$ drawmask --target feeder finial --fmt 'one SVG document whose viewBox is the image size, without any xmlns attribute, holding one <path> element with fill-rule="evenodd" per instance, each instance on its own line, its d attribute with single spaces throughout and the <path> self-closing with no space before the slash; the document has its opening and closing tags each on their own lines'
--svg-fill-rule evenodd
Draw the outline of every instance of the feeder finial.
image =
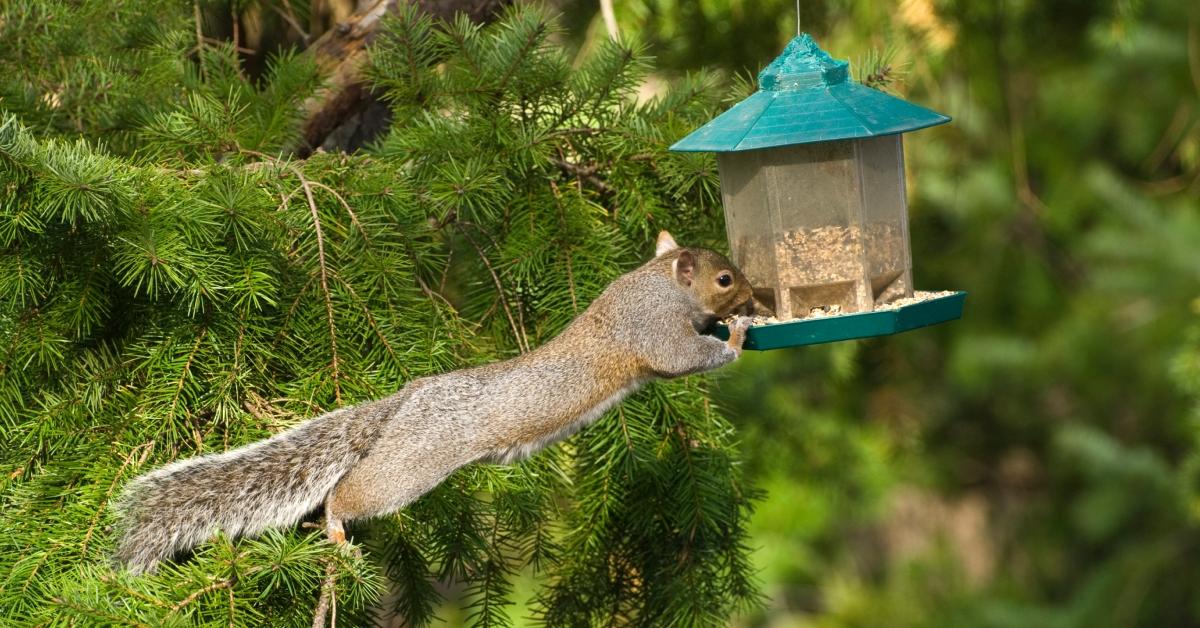
<svg viewBox="0 0 1200 628">
<path fill-rule="evenodd" d="M 846 82 L 849 74 L 847 61 L 833 59 L 830 55 L 820 48 L 809 34 L 805 33 L 799 35 L 790 41 L 781 55 L 760 72 L 758 79 L 760 89 L 767 91 L 780 91 L 822 86 L 830 86 Z"/>
</svg>

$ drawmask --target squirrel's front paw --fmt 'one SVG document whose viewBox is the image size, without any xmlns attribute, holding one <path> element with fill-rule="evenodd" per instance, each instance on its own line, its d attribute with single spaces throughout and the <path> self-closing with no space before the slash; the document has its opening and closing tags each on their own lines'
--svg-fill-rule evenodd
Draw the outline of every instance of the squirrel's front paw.
<svg viewBox="0 0 1200 628">
<path fill-rule="evenodd" d="M 739 316 L 727 324 L 730 332 L 728 343 L 729 346 L 734 349 L 740 354 L 744 343 L 747 331 L 752 324 L 752 318 L 745 316 Z"/>
</svg>

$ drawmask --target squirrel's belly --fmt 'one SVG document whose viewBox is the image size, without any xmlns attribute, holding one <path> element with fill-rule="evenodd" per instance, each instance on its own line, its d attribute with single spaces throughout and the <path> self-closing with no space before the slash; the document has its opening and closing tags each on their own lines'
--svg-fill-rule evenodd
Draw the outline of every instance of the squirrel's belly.
<svg viewBox="0 0 1200 628">
<path fill-rule="evenodd" d="M 507 464 L 527 457 L 547 446 L 569 437 L 598 418 L 605 412 L 615 406 L 627 396 L 642 386 L 643 380 L 638 380 L 620 389 L 561 427 L 557 429 L 533 439 L 517 443 L 509 447 L 497 450 L 491 459 L 502 464 Z"/>
</svg>

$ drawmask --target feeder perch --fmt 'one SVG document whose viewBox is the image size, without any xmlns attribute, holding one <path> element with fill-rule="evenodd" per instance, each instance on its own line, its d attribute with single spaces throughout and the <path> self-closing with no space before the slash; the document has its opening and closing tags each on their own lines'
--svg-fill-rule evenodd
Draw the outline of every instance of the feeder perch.
<svg viewBox="0 0 1200 628">
<path fill-rule="evenodd" d="M 952 304 L 917 309 L 941 320 L 905 313 L 904 307 L 875 312 L 877 306 L 914 296 L 901 134 L 950 121 L 948 117 L 851 81 L 847 62 L 833 59 L 806 34 L 792 40 L 781 55 L 759 74 L 759 91 L 673 145 L 671 151 L 717 152 L 729 243 L 733 260 L 756 288 L 755 299 L 771 307 L 782 323 L 752 328 L 748 338 L 786 335 L 793 339 L 758 344 L 786 346 L 892 333 L 961 316 L 962 294 L 957 292 Z M 876 324 L 863 326 L 853 315 L 821 318 L 822 325 L 841 333 L 819 334 L 823 339 L 804 341 L 786 328 L 817 321 L 804 319 L 813 314 L 871 314 Z"/>
</svg>

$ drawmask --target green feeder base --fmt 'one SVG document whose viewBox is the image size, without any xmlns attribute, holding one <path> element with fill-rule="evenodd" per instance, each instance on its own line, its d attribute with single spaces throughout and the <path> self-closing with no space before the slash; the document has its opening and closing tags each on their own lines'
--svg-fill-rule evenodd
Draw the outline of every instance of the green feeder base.
<svg viewBox="0 0 1200 628">
<path fill-rule="evenodd" d="M 966 292 L 956 292 L 949 295 L 923 301 L 891 310 L 868 312 L 753 326 L 748 330 L 744 348 L 751 350 L 765 350 L 824 343 L 861 338 L 890 335 L 957 319 L 962 316 Z M 723 340 L 729 337 L 728 327 L 719 323 L 712 334 Z"/>
</svg>

